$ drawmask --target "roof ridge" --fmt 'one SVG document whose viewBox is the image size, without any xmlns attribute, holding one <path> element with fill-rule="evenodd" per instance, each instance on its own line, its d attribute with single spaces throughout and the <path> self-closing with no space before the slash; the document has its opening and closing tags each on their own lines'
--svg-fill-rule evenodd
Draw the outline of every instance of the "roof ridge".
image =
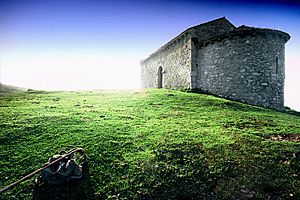
<svg viewBox="0 0 300 200">
<path fill-rule="evenodd" d="M 225 16 L 215 19 L 214 19 L 210 21 L 208 21 L 200 24 L 198 25 L 203 25 L 214 22 L 224 20 L 224 19 L 227 20 Z M 196 24 L 196 26 L 197 26 L 197 25 Z"/>
<path fill-rule="evenodd" d="M 227 20 L 225 16 L 220 18 L 219 18 L 200 24 L 199 24 L 195 26 L 190 27 L 183 31 L 175 37 L 156 50 L 151 54 L 148 56 L 149 57 L 143 60 L 145 60 L 147 59 L 154 55 L 168 46 L 173 42 L 177 40 L 183 36 L 188 33 L 193 29 L 197 29 L 199 27 L 205 27 L 206 25 L 215 23 L 219 21 L 225 21 L 223 22 L 228 23 L 232 25 L 232 27 L 236 28 L 228 19 Z"/>
<path fill-rule="evenodd" d="M 219 21 L 220 21 L 224 20 L 228 22 L 234 26 L 224 15 L 223 17 L 219 18 L 206 22 L 200 24 L 190 27 L 189 28 L 184 31 L 186 31 L 190 29 L 195 28 L 197 27 L 206 25 L 212 23 Z"/>
</svg>

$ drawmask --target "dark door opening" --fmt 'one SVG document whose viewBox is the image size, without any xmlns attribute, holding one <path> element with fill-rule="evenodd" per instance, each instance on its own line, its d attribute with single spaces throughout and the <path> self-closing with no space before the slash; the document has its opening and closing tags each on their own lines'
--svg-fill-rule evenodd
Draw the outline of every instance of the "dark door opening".
<svg viewBox="0 0 300 200">
<path fill-rule="evenodd" d="M 159 66 L 157 75 L 158 75 L 157 79 L 158 83 L 158 87 L 157 85 L 158 88 L 162 88 L 163 76 L 163 68 L 160 66 Z"/>
</svg>

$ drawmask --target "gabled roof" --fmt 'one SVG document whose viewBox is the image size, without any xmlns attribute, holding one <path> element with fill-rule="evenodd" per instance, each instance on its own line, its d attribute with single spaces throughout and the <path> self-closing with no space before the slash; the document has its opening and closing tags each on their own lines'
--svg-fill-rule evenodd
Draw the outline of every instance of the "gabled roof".
<svg viewBox="0 0 300 200">
<path fill-rule="evenodd" d="M 183 38 L 190 39 L 194 37 L 198 38 L 199 42 L 203 42 L 208 39 L 225 33 L 230 31 L 236 28 L 233 24 L 224 17 L 207 22 L 191 27 L 187 29 L 171 40 L 157 50 L 148 57 L 149 58 L 153 56 L 173 44 L 177 41 L 183 39 Z M 147 60 L 147 59 L 148 58 L 144 59 Z"/>
<path fill-rule="evenodd" d="M 213 20 L 189 28 L 184 31 L 167 43 L 166 44 L 166 45 L 171 42 L 185 35 L 191 34 L 191 36 L 196 36 L 193 34 L 197 34 L 198 39 L 204 38 L 202 39 L 204 40 L 218 35 L 221 33 L 227 32 L 232 30 L 236 28 L 231 22 L 224 17 Z"/>
<path fill-rule="evenodd" d="M 231 22 L 224 17 L 222 17 L 208 22 L 197 25 L 187 29 L 187 30 L 182 33 L 187 32 L 196 34 L 197 35 L 193 35 L 197 37 L 199 41 L 204 41 L 208 39 L 222 34 L 233 30 L 236 28 Z"/>
<path fill-rule="evenodd" d="M 175 43 L 179 41 L 192 39 L 196 37 L 198 43 L 203 45 L 203 44 L 219 40 L 228 37 L 236 35 L 256 33 L 265 33 L 276 34 L 283 38 L 287 42 L 290 38 L 289 34 L 282 31 L 270 29 L 263 28 L 259 28 L 251 27 L 243 25 L 239 27 L 235 27 L 231 22 L 224 17 L 222 17 L 211 21 L 194 26 L 187 29 L 171 40 L 157 50 L 144 60 L 140 61 L 143 62 L 150 58 L 163 51 Z"/>
</svg>

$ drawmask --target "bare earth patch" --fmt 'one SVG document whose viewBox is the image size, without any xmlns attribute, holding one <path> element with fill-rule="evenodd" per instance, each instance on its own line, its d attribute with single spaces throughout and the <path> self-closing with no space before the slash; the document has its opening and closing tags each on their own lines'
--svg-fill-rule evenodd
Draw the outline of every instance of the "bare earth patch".
<svg viewBox="0 0 300 200">
<path fill-rule="evenodd" d="M 272 141 L 280 141 L 278 142 L 284 141 L 299 142 L 300 142 L 300 133 L 286 133 L 288 134 L 283 134 L 279 135 L 273 134 L 269 136 L 269 139 Z"/>
</svg>

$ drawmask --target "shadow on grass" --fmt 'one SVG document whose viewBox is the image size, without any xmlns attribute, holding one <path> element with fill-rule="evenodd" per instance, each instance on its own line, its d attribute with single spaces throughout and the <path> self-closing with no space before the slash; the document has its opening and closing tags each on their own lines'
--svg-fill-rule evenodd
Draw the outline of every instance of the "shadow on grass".
<svg viewBox="0 0 300 200">
<path fill-rule="evenodd" d="M 191 90 L 181 90 L 184 92 L 199 94 L 204 94 L 213 96 L 219 98 L 230 100 L 230 102 L 223 102 L 225 103 L 220 102 L 220 106 L 222 103 L 222 105 L 235 111 L 261 111 L 262 107 L 255 105 L 248 104 L 238 100 L 229 98 L 230 97 L 224 97 L 213 94 L 207 91 L 206 91 L 199 89 L 195 89 Z M 284 107 L 284 109 L 282 110 L 278 110 L 271 108 L 266 108 L 264 109 L 269 109 L 275 111 L 292 115 L 299 116 L 300 116 L 300 112 L 289 108 L 290 107 Z M 244 106 L 247 105 L 249 106 Z"/>
<path fill-rule="evenodd" d="M 90 176 L 89 169 L 88 165 L 83 168 L 83 178 L 80 180 L 76 181 L 63 185 L 49 185 L 45 184 L 41 186 L 36 186 L 34 189 L 33 194 L 33 198 L 31 199 L 38 200 L 45 200 L 49 199 L 62 200 L 69 199 L 76 200 L 93 199 L 97 199 L 95 192 L 94 185 L 96 184 L 93 184 Z"/>
<path fill-rule="evenodd" d="M 288 107 L 285 107 L 285 111 L 284 109 L 283 113 L 286 113 L 291 115 L 300 116 L 300 112 L 299 112 Z"/>
<path fill-rule="evenodd" d="M 215 183 L 213 178 L 209 172 L 209 166 L 205 158 L 205 151 L 202 145 L 196 145 L 176 144 L 174 145 L 161 147 L 155 150 L 154 149 L 155 157 L 151 160 L 147 161 L 140 164 L 134 176 L 130 181 L 130 190 L 133 199 L 217 199 L 217 196 L 214 192 Z"/>
<path fill-rule="evenodd" d="M 300 170 L 300 160 L 293 155 L 299 150 L 299 145 L 294 143 L 287 144 L 282 144 L 262 141 L 258 139 L 254 139 L 240 138 L 236 143 L 217 146 L 211 149 L 213 153 L 214 165 L 219 172 L 218 174 L 218 184 L 215 191 L 219 196 L 219 199 L 300 199 L 300 190 L 298 189 Z M 227 168 L 226 163 L 232 163 L 233 168 L 228 171 L 223 170 Z M 228 176 L 228 172 L 234 174 L 230 177 Z"/>
<path fill-rule="evenodd" d="M 130 177 L 129 186 L 126 190 L 117 191 L 114 195 L 118 199 L 181 199 L 207 199 L 211 200 L 216 199 L 277 199 L 281 198 L 286 199 L 299 199 L 300 192 L 296 185 L 299 183 L 298 177 L 299 173 L 295 166 L 299 162 L 293 158 L 293 151 L 286 147 L 284 149 L 279 145 L 272 146 L 272 144 L 264 145 L 258 141 L 251 141 L 244 139 L 235 144 L 223 145 L 212 148 L 206 148 L 200 144 L 180 144 L 164 146 L 154 150 L 155 156 L 153 159 L 140 163 L 133 176 Z"/>
<path fill-rule="evenodd" d="M 203 94 L 212 96 L 223 99 L 220 101 L 215 101 L 215 100 L 210 102 L 210 105 L 217 106 L 225 107 L 230 109 L 234 111 L 261 111 L 262 108 L 260 107 L 256 107 L 249 104 L 246 104 L 241 101 L 227 97 L 226 98 L 218 95 L 213 94 L 209 92 L 198 89 L 195 89 L 191 90 L 187 90 L 182 92 L 186 92 L 198 94 Z"/>
</svg>

